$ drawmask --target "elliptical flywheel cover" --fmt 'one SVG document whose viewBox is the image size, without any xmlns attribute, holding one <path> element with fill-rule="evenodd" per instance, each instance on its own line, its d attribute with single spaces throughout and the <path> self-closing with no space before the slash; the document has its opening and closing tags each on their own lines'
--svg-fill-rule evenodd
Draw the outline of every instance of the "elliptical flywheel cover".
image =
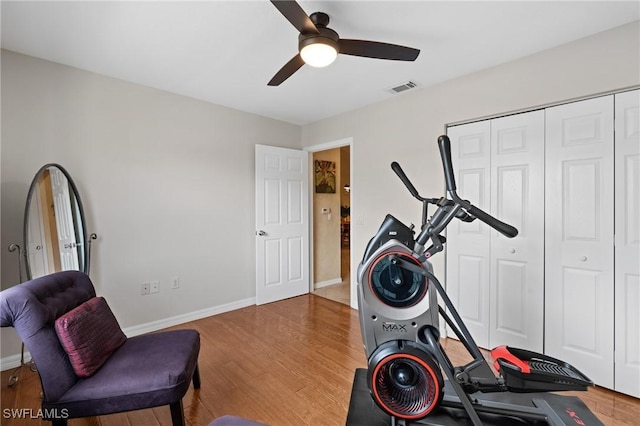
<svg viewBox="0 0 640 426">
<path fill-rule="evenodd" d="M 405 261 L 414 263 L 418 266 L 422 266 L 418 260 L 411 256 L 400 252 L 385 252 L 372 262 L 368 279 L 370 288 L 373 294 L 385 305 L 397 308 L 407 308 L 415 305 L 421 301 L 426 295 L 428 287 L 428 280 L 422 275 L 403 268 L 391 262 L 392 255 Z"/>
</svg>

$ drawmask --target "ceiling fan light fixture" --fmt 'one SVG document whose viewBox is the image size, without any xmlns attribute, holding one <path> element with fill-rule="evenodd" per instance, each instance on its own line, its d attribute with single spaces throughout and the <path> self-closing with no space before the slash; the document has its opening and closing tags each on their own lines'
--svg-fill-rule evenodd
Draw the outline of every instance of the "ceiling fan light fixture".
<svg viewBox="0 0 640 426">
<path fill-rule="evenodd" d="M 316 67 L 325 67 L 333 63 L 338 54 L 342 54 L 369 58 L 404 61 L 415 61 L 421 50 L 393 44 L 367 40 L 343 39 L 333 30 L 328 27 L 330 19 L 328 14 L 321 12 L 315 12 L 308 16 L 295 0 L 271 0 L 271 2 L 280 12 L 298 31 L 298 53 L 281 68 L 268 83 L 269 86 L 278 86 L 296 72 L 305 64 Z"/>
<path fill-rule="evenodd" d="M 304 62 L 309 65 L 315 67 L 325 67 L 334 62 L 337 56 L 337 50 L 333 43 L 327 43 L 323 41 L 318 41 L 308 44 L 307 44 L 300 49 L 300 54 Z"/>
</svg>

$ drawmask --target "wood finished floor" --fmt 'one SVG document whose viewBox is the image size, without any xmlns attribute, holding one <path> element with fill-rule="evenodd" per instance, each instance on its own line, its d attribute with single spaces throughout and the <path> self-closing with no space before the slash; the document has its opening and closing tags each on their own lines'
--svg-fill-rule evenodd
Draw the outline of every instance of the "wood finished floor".
<svg viewBox="0 0 640 426">
<path fill-rule="evenodd" d="M 366 366 L 359 327 L 357 311 L 337 302 L 313 295 L 306 295 L 266 305 L 249 307 L 188 323 L 176 328 L 195 328 L 201 333 L 202 345 L 199 359 L 202 387 L 197 391 L 189 390 L 183 401 L 187 426 L 206 425 L 217 417 L 227 414 L 240 416 L 273 425 L 345 425 L 354 370 Z M 607 426 L 640 425 L 640 400 L 599 388 L 576 393 Z M 1 403 L 3 408 L 0 424 L 8 426 L 51 425 L 39 419 L 11 419 L 4 416 L 6 408 L 31 408 L 35 414 L 39 406 L 40 387 L 37 374 L 23 367 L 18 383 L 12 388 L 7 387 L 10 371 L 2 372 Z M 125 425 L 138 426 L 171 425 L 168 406 L 145 410 L 69 421 L 69 426 Z M 464 363 L 468 358 L 460 343 L 447 339 L 444 344 L 455 363 Z"/>
</svg>

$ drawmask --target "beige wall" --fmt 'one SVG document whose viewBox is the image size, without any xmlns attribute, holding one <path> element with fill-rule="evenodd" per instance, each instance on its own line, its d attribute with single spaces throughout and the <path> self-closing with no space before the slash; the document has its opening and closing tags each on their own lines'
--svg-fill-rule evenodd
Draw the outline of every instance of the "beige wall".
<svg viewBox="0 0 640 426">
<path fill-rule="evenodd" d="M 314 226 L 313 235 L 314 247 L 313 251 L 314 271 L 314 288 L 332 283 L 340 282 L 341 278 L 340 261 L 340 206 L 341 196 L 340 192 L 342 187 L 341 175 L 340 147 L 328 150 L 313 153 L 313 160 L 331 161 L 336 164 L 336 193 L 314 193 L 313 212 L 313 220 Z M 331 208 L 331 214 L 322 214 L 322 208 Z"/>
<path fill-rule="evenodd" d="M 2 287 L 19 282 L 15 255 L 6 249 L 11 242 L 22 242 L 22 216 L 29 184 L 36 171 L 46 162 L 58 162 L 68 170 L 78 187 L 87 216 L 88 232 L 96 232 L 99 238 L 93 243 L 91 273 L 99 295 L 105 296 L 123 327 L 132 327 L 215 307 L 252 302 L 255 295 L 254 145 L 261 144 L 300 149 L 301 127 L 137 85 L 3 50 L 1 60 L 2 97 L 1 218 Z M 2 328 L 2 357 L 20 350 L 13 330 Z M 160 280 L 160 293 L 140 296 L 141 283 L 150 280 Z M 180 276 L 181 288 L 174 290 L 169 287 L 172 276 Z"/>
<path fill-rule="evenodd" d="M 640 84 L 640 28 L 638 21 L 559 47 L 434 86 L 396 96 L 386 101 L 308 125 L 303 127 L 302 142 L 305 147 L 349 137 L 353 137 L 352 158 L 352 281 L 355 281 L 354 267 L 360 259 L 368 241 L 374 234 L 386 214 L 390 213 L 408 224 L 412 222 L 419 226 L 421 207 L 409 194 L 390 168 L 391 161 L 398 161 L 423 196 L 434 197 L 444 195 L 444 181 L 436 140 L 445 130 L 446 124 L 570 99 Z M 438 275 L 444 277 L 444 256 L 440 255 L 432 259 Z"/>
</svg>

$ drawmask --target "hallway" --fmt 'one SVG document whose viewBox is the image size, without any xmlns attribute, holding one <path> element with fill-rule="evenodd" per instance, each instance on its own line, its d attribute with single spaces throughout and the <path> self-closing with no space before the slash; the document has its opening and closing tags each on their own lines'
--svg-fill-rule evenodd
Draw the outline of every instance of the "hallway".
<svg viewBox="0 0 640 426">
<path fill-rule="evenodd" d="M 312 294 L 336 301 L 343 304 L 350 305 L 350 266 L 349 268 L 350 251 L 348 247 L 343 247 L 341 250 L 341 260 L 342 282 L 340 283 L 322 287 L 313 291 Z"/>
</svg>

